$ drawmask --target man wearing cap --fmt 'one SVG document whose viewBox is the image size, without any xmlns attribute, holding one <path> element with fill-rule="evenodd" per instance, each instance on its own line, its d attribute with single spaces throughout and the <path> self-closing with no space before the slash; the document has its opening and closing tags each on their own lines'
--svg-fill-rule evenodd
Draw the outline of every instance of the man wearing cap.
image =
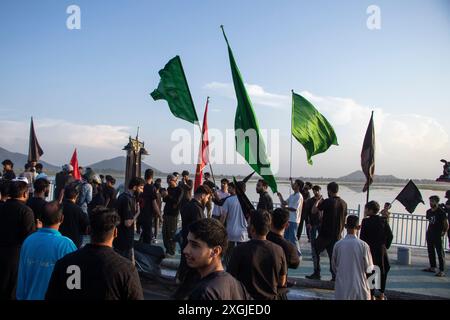
<svg viewBox="0 0 450 320">
<path fill-rule="evenodd" d="M 359 217 L 353 215 L 348 217 L 345 226 L 347 230 L 347 234 L 345 238 L 337 242 L 334 247 L 332 258 L 332 266 L 333 270 L 336 275 L 335 290 L 335 300 L 371 300 L 371 292 L 367 275 L 373 267 L 372 258 L 369 245 L 357 237 L 358 231 L 360 230 Z"/>
<path fill-rule="evenodd" d="M 1 208 L 0 215 L 2 218 L 2 223 L 0 223 L 0 300 L 6 300 L 15 299 L 15 293 L 17 281 L 19 257 L 21 246 L 26 237 L 35 231 L 35 223 L 33 211 L 25 204 L 29 196 L 27 182 L 16 180 L 10 183 L 9 193 L 10 197 Z"/>
<path fill-rule="evenodd" d="M 5 180 L 12 180 L 16 178 L 16 176 L 13 170 L 13 167 L 14 165 L 12 161 L 8 159 L 7 159 L 2 162 L 3 168 L 3 177 L 1 177 Z"/>
</svg>

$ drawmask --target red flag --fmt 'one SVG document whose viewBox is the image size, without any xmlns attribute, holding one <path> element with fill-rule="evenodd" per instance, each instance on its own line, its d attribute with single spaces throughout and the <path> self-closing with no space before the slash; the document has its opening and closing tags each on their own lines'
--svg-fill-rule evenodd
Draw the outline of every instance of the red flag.
<svg viewBox="0 0 450 320">
<path fill-rule="evenodd" d="M 73 176 L 75 179 L 76 180 L 81 180 L 81 175 L 79 171 L 79 168 L 77 156 L 77 150 L 75 149 L 70 162 L 70 166 L 71 164 L 73 168 Z"/>
<path fill-rule="evenodd" d="M 207 99 L 204 116 L 203 120 L 203 124 L 201 141 L 201 145 L 199 151 L 199 157 L 196 172 L 194 187 L 194 192 L 202 183 L 203 169 L 209 162 L 209 145 L 208 132 L 207 117 L 209 97 Z"/>
</svg>

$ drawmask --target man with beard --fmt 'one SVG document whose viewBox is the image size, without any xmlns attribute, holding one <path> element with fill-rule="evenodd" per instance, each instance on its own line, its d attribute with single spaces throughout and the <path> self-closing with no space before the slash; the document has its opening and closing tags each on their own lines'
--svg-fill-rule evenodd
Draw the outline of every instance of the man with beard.
<svg viewBox="0 0 450 320">
<path fill-rule="evenodd" d="M 257 210 L 266 210 L 270 213 L 274 212 L 273 211 L 273 201 L 271 197 L 267 191 L 268 187 L 267 183 L 264 179 L 260 179 L 257 184 L 256 187 L 256 191 L 260 196 L 259 201 L 257 206 Z"/>
<path fill-rule="evenodd" d="M 134 229 L 136 220 L 139 215 L 139 211 L 138 200 L 139 194 L 143 192 L 145 181 L 141 178 L 135 177 L 130 180 L 127 191 L 123 192 L 119 197 L 117 201 L 117 211 L 120 217 L 120 223 L 117 229 L 117 238 L 114 239 L 113 245 L 115 250 L 124 257 L 129 259 L 134 265 Z"/>
</svg>

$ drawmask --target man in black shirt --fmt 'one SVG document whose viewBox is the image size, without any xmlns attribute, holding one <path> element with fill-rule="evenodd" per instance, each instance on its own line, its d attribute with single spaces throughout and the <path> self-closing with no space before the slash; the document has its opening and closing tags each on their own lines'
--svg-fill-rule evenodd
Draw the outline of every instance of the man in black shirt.
<svg viewBox="0 0 450 320">
<path fill-rule="evenodd" d="M 284 230 L 288 227 L 289 221 L 289 213 L 286 209 L 278 208 L 273 211 L 272 217 L 272 221 L 271 230 L 267 236 L 267 240 L 268 240 L 280 246 L 283 250 L 285 254 L 288 268 L 297 269 L 300 263 L 300 258 L 297 252 L 296 246 L 291 243 L 284 238 Z"/>
<path fill-rule="evenodd" d="M 48 202 L 45 200 L 49 194 L 49 188 L 50 184 L 48 180 L 42 178 L 35 180 L 33 185 L 34 189 L 34 196 L 27 201 L 27 205 L 33 210 L 36 226 L 40 226 L 41 222 L 41 217 L 44 210 L 45 204 Z"/>
<path fill-rule="evenodd" d="M 450 190 L 447 190 L 446 193 L 445 197 L 447 200 L 445 205 L 447 216 L 448 223 L 450 224 Z M 450 227 L 447 233 L 448 239 L 448 243 L 450 249 Z M 450 250 L 448 250 L 447 253 L 450 253 Z"/>
<path fill-rule="evenodd" d="M 115 208 L 116 206 L 117 191 L 114 187 L 116 180 L 110 175 L 106 175 L 105 178 L 105 182 L 102 189 L 105 202 L 105 206 L 108 208 Z"/>
<path fill-rule="evenodd" d="M 266 210 L 270 213 L 274 212 L 273 211 L 273 201 L 271 197 L 267 191 L 268 187 L 267 183 L 264 179 L 260 179 L 257 184 L 256 187 L 256 191 L 260 196 L 259 201 L 257 206 L 257 210 Z"/>
<path fill-rule="evenodd" d="M 180 205 L 180 210 L 182 210 L 183 206 L 187 204 L 192 198 L 193 185 L 193 181 L 189 178 L 189 172 L 185 169 L 182 173 L 182 178 L 178 185 L 183 191 L 183 196 Z"/>
<path fill-rule="evenodd" d="M 313 192 L 314 196 L 306 201 L 303 208 L 305 210 L 307 229 L 309 230 L 311 247 L 311 253 L 313 261 L 315 271 L 318 267 L 318 261 L 316 255 L 316 246 L 318 234 L 322 219 L 322 212 L 318 208 L 319 204 L 324 200 L 321 193 L 321 187 L 316 184 L 313 188 Z"/>
<path fill-rule="evenodd" d="M 311 190 L 313 186 L 312 186 L 311 182 L 306 182 L 300 192 L 301 192 L 303 198 L 303 202 L 304 204 L 302 208 L 301 217 L 299 225 L 297 231 L 297 239 L 300 240 L 301 235 L 303 231 L 304 224 L 307 219 L 307 213 L 305 209 L 305 205 L 307 201 L 311 198 L 310 190 Z M 306 232 L 308 240 L 309 241 L 311 241 L 310 235 L 310 231 L 308 228 L 308 223 L 306 226 Z"/>
<path fill-rule="evenodd" d="M 0 300 L 6 300 L 15 299 L 15 292 L 17 281 L 19 257 L 21 246 L 26 237 L 35 231 L 34 215 L 32 210 L 25 204 L 28 198 L 28 187 L 27 183 L 20 181 L 13 181 L 10 185 L 9 193 L 11 197 L 1 208 L 0 214 L 1 218 L 0 229 Z"/>
<path fill-rule="evenodd" d="M 228 241 L 226 231 L 223 225 L 217 219 L 201 219 L 189 225 L 189 232 L 187 238 L 187 244 L 183 251 L 189 267 L 196 270 L 199 274 L 200 280 L 188 298 L 191 300 L 250 300 L 251 298 L 243 285 L 228 273 L 224 271 L 221 259 L 225 250 L 226 250 Z"/>
<path fill-rule="evenodd" d="M 327 185 L 328 198 L 318 205 L 318 210 L 323 212 L 322 221 L 321 225 L 319 229 L 319 233 L 316 244 L 316 260 L 314 273 L 306 278 L 311 279 L 316 279 L 320 280 L 321 277 L 320 272 L 320 254 L 325 250 L 327 251 L 330 262 L 330 271 L 332 275 L 331 281 L 335 281 L 335 274 L 332 267 L 332 255 L 335 243 L 340 240 L 344 229 L 346 216 L 347 216 L 347 203 L 338 196 L 339 186 L 336 182 L 332 182 Z"/>
<path fill-rule="evenodd" d="M 204 219 L 204 211 L 206 203 L 208 202 L 212 194 L 211 189 L 205 185 L 200 185 L 196 190 L 193 199 L 188 203 L 181 209 L 182 227 L 181 234 L 182 240 L 181 251 L 182 253 L 187 244 L 187 238 L 189 231 L 189 226 L 193 223 L 202 219 Z M 191 275 L 195 272 L 187 266 L 186 259 L 183 254 L 181 257 L 180 263 L 177 274 L 177 278 L 182 284 L 183 282 L 187 285 L 184 286 L 185 291 L 188 291 L 187 284 L 188 280 L 190 280 L 186 278 L 194 279 L 197 277 Z"/>
<path fill-rule="evenodd" d="M 422 271 L 428 272 L 436 272 L 436 252 L 439 260 L 439 270 L 436 274 L 437 277 L 445 277 L 445 256 L 443 244 L 443 237 L 446 233 L 449 226 L 445 211 L 439 205 L 440 198 L 435 195 L 429 198 L 431 208 L 426 213 L 426 218 L 430 221 L 426 235 L 427 244 L 430 267 Z"/>
<path fill-rule="evenodd" d="M 171 255 L 175 255 L 176 245 L 175 237 L 177 229 L 178 223 L 178 219 L 180 207 L 181 200 L 183 195 L 182 189 L 177 185 L 177 181 L 175 175 L 168 175 L 167 180 L 168 186 L 167 190 L 162 192 L 163 201 L 165 202 L 164 210 L 163 223 L 163 231 L 162 229 L 164 246 L 166 250 L 166 254 Z"/>
<path fill-rule="evenodd" d="M 281 298 L 281 288 L 286 287 L 287 273 L 287 266 L 285 254 L 282 248 L 278 245 L 266 239 L 266 237 L 269 232 L 271 224 L 271 215 L 266 211 L 256 211 L 251 215 L 249 231 L 251 235 L 251 240 L 236 247 L 233 251 L 228 267 L 227 271 L 238 280 L 242 282 L 252 297 L 257 300 L 273 300 Z"/>
<path fill-rule="evenodd" d="M 144 243 L 151 244 L 153 236 L 152 227 L 153 218 L 155 214 L 160 215 L 159 210 L 157 203 L 156 189 L 153 183 L 153 177 L 154 173 L 152 169 L 147 169 L 144 175 L 146 183 L 144 187 L 143 192 L 141 195 L 141 198 L 143 202 L 142 211 L 139 218 L 142 230 L 141 239 Z"/>
<path fill-rule="evenodd" d="M 117 211 L 120 217 L 120 223 L 117 229 L 117 238 L 114 239 L 114 249 L 123 256 L 131 260 L 134 265 L 134 231 L 136 219 L 139 215 L 138 197 L 143 191 L 145 181 L 141 178 L 135 177 L 130 180 L 128 187 L 128 190 L 120 194 L 117 203 Z"/>
<path fill-rule="evenodd" d="M 64 219 L 62 223 L 59 228 L 59 230 L 63 236 L 65 236 L 69 238 L 73 241 L 77 248 L 80 248 L 82 244 L 82 236 L 86 234 L 89 223 L 88 217 L 76 203 L 77 198 L 79 193 L 75 187 L 71 186 L 66 186 L 64 191 L 63 210 Z"/>
<path fill-rule="evenodd" d="M 16 178 L 16 176 L 13 170 L 14 165 L 12 161 L 8 159 L 7 159 L 2 162 L 3 168 L 3 174 L 2 179 L 11 181 Z"/>
<path fill-rule="evenodd" d="M 65 300 L 69 301 L 80 300 L 143 300 L 142 288 L 136 268 L 126 259 L 115 252 L 112 248 L 113 239 L 117 236 L 120 218 L 113 209 L 97 207 L 93 211 L 91 217 L 91 242 L 81 249 L 62 258 L 56 263 L 51 277 L 46 295 L 46 300 Z"/>
<path fill-rule="evenodd" d="M 11 182 L 8 180 L 6 180 L 0 179 L 0 209 L 1 211 L 1 206 L 10 198 L 9 194 L 9 190 Z"/>
</svg>

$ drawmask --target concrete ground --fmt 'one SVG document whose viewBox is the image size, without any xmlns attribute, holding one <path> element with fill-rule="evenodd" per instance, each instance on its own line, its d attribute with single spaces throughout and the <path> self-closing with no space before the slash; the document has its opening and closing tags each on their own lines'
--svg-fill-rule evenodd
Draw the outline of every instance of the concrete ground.
<svg viewBox="0 0 450 320">
<path fill-rule="evenodd" d="M 424 249 L 411 249 L 411 265 L 407 266 L 397 264 L 397 247 L 393 247 L 389 250 L 389 254 L 391 265 L 391 269 L 388 275 L 386 294 L 388 298 L 395 299 L 450 299 L 450 274 L 443 278 L 435 277 L 433 273 L 427 273 L 420 271 L 429 266 L 427 251 Z M 306 237 L 301 239 L 302 261 L 299 268 L 295 270 L 289 268 L 289 279 L 296 281 L 296 286 L 291 289 L 288 298 L 297 300 L 310 299 L 333 299 L 333 283 L 329 281 L 331 277 L 329 270 L 329 261 L 325 252 L 321 256 L 322 281 L 316 281 L 305 279 L 305 276 L 313 273 L 313 265 L 311 257 L 311 249 Z M 173 257 L 164 259 L 162 266 L 163 266 L 165 275 L 174 276 L 179 262 L 180 255 L 178 247 L 177 254 Z M 446 255 L 446 265 L 448 266 L 450 262 L 450 254 Z M 156 245 L 162 246 L 162 241 L 158 239 Z"/>
</svg>

